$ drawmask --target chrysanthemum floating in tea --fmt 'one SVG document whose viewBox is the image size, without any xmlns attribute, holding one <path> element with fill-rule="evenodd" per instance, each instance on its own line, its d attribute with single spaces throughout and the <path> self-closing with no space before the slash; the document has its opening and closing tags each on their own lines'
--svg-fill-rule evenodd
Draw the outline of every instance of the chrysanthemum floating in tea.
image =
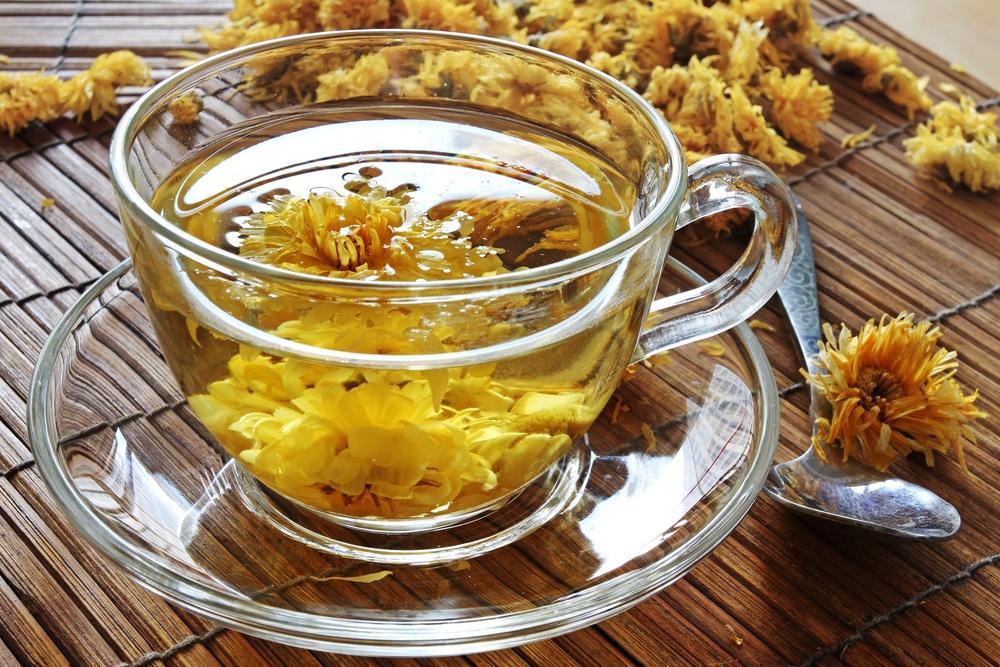
<svg viewBox="0 0 1000 667">
<path fill-rule="evenodd" d="M 884 472 L 898 455 L 923 454 L 928 465 L 933 465 L 935 452 L 953 453 L 964 468 L 963 438 L 975 443 L 975 436 L 967 424 L 987 415 L 973 406 L 979 392 L 965 396 L 954 377 L 958 364 L 956 353 L 939 346 L 940 329 L 925 321 L 914 324 L 912 314 L 903 313 L 894 319 L 884 318 L 877 324 L 871 319 L 855 337 L 845 325 L 837 338 L 829 324 L 824 324 L 825 342 L 821 342 L 816 361 L 820 370 L 811 374 L 803 372 L 809 383 L 818 388 L 831 404 L 831 416 L 817 418 L 818 434 L 817 449 L 826 456 L 827 443 L 840 446 L 845 461 L 849 456 Z"/>
<path fill-rule="evenodd" d="M 278 197 L 269 211 L 252 215 L 241 229 L 244 238 L 240 254 L 252 260 L 303 272 L 340 277 L 361 272 L 387 272 L 390 241 L 403 220 L 403 209 L 399 201 L 386 195 L 382 188 L 364 197 L 354 194 L 341 197 L 325 192 L 312 193 L 305 199 L 291 195 Z"/>
<path fill-rule="evenodd" d="M 592 360 L 620 352 L 611 325 L 595 333 L 584 331 L 566 341 L 566 350 L 547 348 L 540 359 L 416 370 L 403 365 L 390 370 L 308 362 L 240 345 L 212 380 L 189 393 L 190 406 L 231 454 L 272 488 L 316 508 L 363 516 L 401 517 L 422 515 L 448 507 L 471 508 L 516 490 L 564 453 L 595 418 L 615 387 L 612 378 L 595 377 Z M 300 273 L 362 281 L 424 282 L 508 274 L 546 254 L 549 261 L 583 252 L 602 242 L 583 212 L 584 204 L 555 197 L 499 195 L 439 200 L 425 195 L 419 179 L 388 188 L 378 183 L 384 172 L 372 164 L 346 173 L 338 189 L 313 187 L 299 196 L 277 189 L 256 203 L 257 209 L 194 210 L 185 226 L 203 238 L 217 238 L 221 227 L 240 237 L 236 251 L 245 259 Z M 524 295 L 488 292 L 459 308 L 430 301 L 392 308 L 376 298 L 302 302 L 296 295 L 274 294 L 252 306 L 257 327 L 294 344 L 367 355 L 433 355 L 518 337 L 531 324 L 523 313 L 537 311 L 559 320 L 574 298 L 556 289 L 529 302 Z M 480 191 L 489 180 L 479 168 L 473 172 Z M 188 331 L 197 346 L 201 329 L 189 324 Z M 213 294 L 214 284 L 206 276 L 203 289 Z M 539 375 L 539 365 L 553 366 Z"/>
</svg>

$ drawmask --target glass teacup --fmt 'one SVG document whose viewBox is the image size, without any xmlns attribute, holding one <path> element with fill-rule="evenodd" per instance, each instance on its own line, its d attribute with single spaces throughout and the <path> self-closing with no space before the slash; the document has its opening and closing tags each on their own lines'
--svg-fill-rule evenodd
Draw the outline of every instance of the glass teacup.
<svg viewBox="0 0 1000 667">
<path fill-rule="evenodd" d="M 111 142 L 111 168 L 134 265 L 161 348 L 192 408 L 233 459 L 274 492 L 343 525 L 369 531 L 406 533 L 449 526 L 501 506 L 557 463 L 597 418 L 629 365 L 682 343 L 713 335 L 743 320 L 776 290 L 791 260 L 795 239 L 789 195 L 779 179 L 762 164 L 742 155 L 719 156 L 687 168 L 682 149 L 663 117 L 626 86 L 582 64 L 526 46 L 474 36 L 415 31 L 356 31 L 299 36 L 257 44 L 207 59 L 160 83 L 129 110 Z M 657 281 L 675 228 L 705 215 L 736 207 L 754 210 L 758 222 L 747 251 L 729 271 L 707 286 L 667 299 L 655 299 Z"/>
</svg>

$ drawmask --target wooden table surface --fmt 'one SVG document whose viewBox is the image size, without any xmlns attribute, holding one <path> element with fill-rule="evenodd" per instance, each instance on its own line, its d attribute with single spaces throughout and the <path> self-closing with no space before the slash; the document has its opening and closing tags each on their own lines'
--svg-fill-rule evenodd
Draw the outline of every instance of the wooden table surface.
<svg viewBox="0 0 1000 667">
<path fill-rule="evenodd" d="M 991 665 L 1000 662 L 1000 371 L 1000 196 L 957 190 L 950 195 L 918 177 L 903 156 L 902 142 L 916 127 L 895 106 L 860 92 L 858 81 L 835 75 L 819 61 L 811 63 L 836 92 L 837 108 L 819 151 L 786 176 L 804 205 L 813 230 L 824 320 L 857 328 L 868 318 L 908 311 L 942 326 L 945 346 L 959 351 L 961 385 L 982 391 L 977 405 L 995 418 L 974 424 L 980 443 L 967 449 L 969 474 L 943 456 L 932 470 L 914 461 L 899 462 L 891 471 L 927 486 L 957 506 L 965 521 L 957 538 L 939 543 L 878 542 L 802 521 L 762 495 L 736 530 L 680 581 L 617 617 L 562 637 L 503 651 L 450 658 L 377 660 L 305 651 L 223 629 L 182 609 L 162 603 L 117 572 L 70 528 L 50 499 L 34 463 L 25 426 L 29 379 L 42 344 L 58 319 L 88 285 L 127 256 L 105 163 L 113 123 L 61 120 L 0 139 L 0 659 L 0 664 L 167 665 L 567 665 Z M 0 50 L 12 59 L 4 68 L 76 72 L 101 52 L 128 47 L 149 58 L 158 80 L 177 67 L 167 51 L 192 47 L 185 39 L 199 26 L 216 22 L 232 5 L 221 0 L 164 2 L 94 0 L 87 2 L 0 2 Z M 814 1 L 816 20 L 847 23 L 873 40 L 895 44 L 916 74 L 932 76 L 931 95 L 941 99 L 935 83 L 951 82 L 989 108 L 999 104 L 994 91 L 841 0 Z M 782 393 L 779 460 L 798 455 L 807 436 L 807 398 L 798 377 L 794 349 L 774 302 L 757 317 L 775 325 L 775 332 L 758 331 Z M 726 245 L 684 253 L 683 259 L 706 276 L 719 269 L 729 250 Z M 839 146 L 843 135 L 877 125 L 873 139 L 850 150 Z M 43 211 L 40 201 L 51 195 L 57 206 Z M 101 582 L 102 596 L 93 595 L 93 582 Z"/>
</svg>

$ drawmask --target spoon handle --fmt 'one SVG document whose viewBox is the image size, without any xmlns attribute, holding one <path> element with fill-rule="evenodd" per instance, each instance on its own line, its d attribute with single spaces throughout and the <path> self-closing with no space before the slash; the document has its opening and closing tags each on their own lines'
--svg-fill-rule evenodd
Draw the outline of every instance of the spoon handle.
<svg viewBox="0 0 1000 667">
<path fill-rule="evenodd" d="M 764 486 L 767 494 L 785 506 L 808 515 L 847 525 L 866 528 L 884 536 L 923 540 L 946 539 L 956 534 L 962 522 L 955 507 L 930 491 L 912 483 L 880 473 L 852 458 L 846 459 L 838 455 L 822 460 L 811 443 L 806 452 L 800 457 L 773 467 Z M 811 236 L 805 214 L 794 193 L 792 199 L 796 211 L 798 239 L 790 270 L 777 292 L 808 371 L 815 372 L 815 357 L 822 334 Z M 810 418 L 813 438 L 817 436 L 816 416 L 829 416 L 830 405 L 816 385 L 810 384 Z"/>
<path fill-rule="evenodd" d="M 792 198 L 796 212 L 798 239 L 796 247 L 788 274 L 778 289 L 778 294 L 784 308 L 787 319 L 798 344 L 799 350 L 809 372 L 815 371 L 813 357 L 819 350 L 818 344 L 822 337 L 818 298 L 817 279 L 811 237 L 807 220 L 800 202 L 793 193 Z"/>
</svg>

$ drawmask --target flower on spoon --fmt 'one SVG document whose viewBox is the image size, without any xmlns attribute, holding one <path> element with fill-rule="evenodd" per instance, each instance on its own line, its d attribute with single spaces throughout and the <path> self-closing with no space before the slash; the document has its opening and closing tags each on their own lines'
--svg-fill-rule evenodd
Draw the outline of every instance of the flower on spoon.
<svg viewBox="0 0 1000 667">
<path fill-rule="evenodd" d="M 884 472 L 899 454 L 922 453 L 928 465 L 933 465 L 935 452 L 948 453 L 953 451 L 958 462 L 965 468 L 962 440 L 967 439 L 974 444 L 975 436 L 968 424 L 975 419 L 988 416 L 973 405 L 979 392 L 966 396 L 954 378 L 958 365 L 957 354 L 938 345 L 941 329 L 926 321 L 913 324 L 913 314 L 903 313 L 893 319 L 883 316 L 879 323 L 869 320 L 855 337 L 845 325 L 836 338 L 830 324 L 824 324 L 825 343 L 820 341 L 815 361 L 819 370 L 813 373 L 803 372 L 808 382 L 818 388 L 831 404 L 831 414 L 817 418 L 818 433 L 814 441 L 817 451 L 825 458 L 825 443 L 840 445 L 845 460 L 851 457 Z"/>
</svg>

